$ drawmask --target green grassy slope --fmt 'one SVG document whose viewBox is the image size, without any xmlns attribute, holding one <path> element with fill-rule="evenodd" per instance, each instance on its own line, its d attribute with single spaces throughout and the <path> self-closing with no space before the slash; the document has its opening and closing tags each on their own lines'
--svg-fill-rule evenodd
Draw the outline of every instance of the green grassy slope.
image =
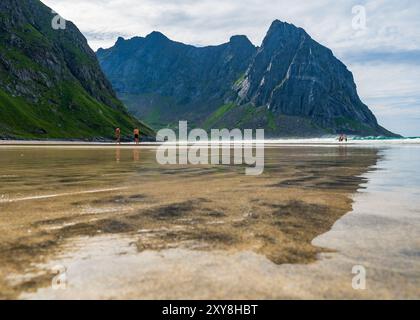
<svg viewBox="0 0 420 320">
<path fill-rule="evenodd" d="M 130 136 L 134 127 L 140 127 L 141 131 L 144 135 L 153 136 L 153 130 L 139 121 L 125 113 L 108 107 L 100 103 L 87 94 L 81 87 L 68 84 L 64 84 L 60 90 L 62 92 L 67 92 L 67 96 L 63 97 L 63 103 L 54 106 L 46 101 L 41 101 L 35 104 L 29 103 L 24 99 L 20 97 L 13 97 L 0 88 L 0 137 L 4 138 L 21 139 L 87 139 L 100 138 L 109 139 L 113 137 L 115 127 L 121 127 L 123 135 Z"/>
<path fill-rule="evenodd" d="M 50 9 L 37 0 L 24 0 L 17 2 L 13 0 L 2 0 L 0 4 L 0 138 L 23 139 L 109 139 L 113 138 L 115 128 L 120 127 L 124 136 L 131 136 L 134 127 L 139 127 L 143 135 L 154 137 L 154 130 L 129 114 L 125 107 L 116 97 L 109 83 L 101 71 L 94 53 L 89 47 L 85 38 L 71 22 L 67 22 L 66 30 L 55 30 L 50 26 L 53 15 Z"/>
</svg>

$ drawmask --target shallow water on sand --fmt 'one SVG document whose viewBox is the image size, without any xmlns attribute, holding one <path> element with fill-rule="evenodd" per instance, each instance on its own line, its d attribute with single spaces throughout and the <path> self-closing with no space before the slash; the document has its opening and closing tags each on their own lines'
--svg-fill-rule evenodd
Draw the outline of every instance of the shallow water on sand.
<svg viewBox="0 0 420 320">
<path fill-rule="evenodd" d="M 245 176 L 244 166 L 160 166 L 155 161 L 155 147 L 50 146 L 0 146 L 0 298 L 170 298 L 218 298 L 222 299 L 263 298 L 420 298 L 420 147 L 415 145 L 371 146 L 288 146 L 270 145 L 265 152 L 265 170 L 263 176 Z M 362 265 L 367 271 L 365 290 L 353 290 L 352 285 L 352 267 Z M 56 287 L 55 270 L 65 270 L 62 276 L 66 285 Z"/>
</svg>

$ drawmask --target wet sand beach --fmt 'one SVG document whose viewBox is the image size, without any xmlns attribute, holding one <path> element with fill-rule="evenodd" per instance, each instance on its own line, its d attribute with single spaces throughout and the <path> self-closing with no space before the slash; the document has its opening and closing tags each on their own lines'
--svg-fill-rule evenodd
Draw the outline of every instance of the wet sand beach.
<svg viewBox="0 0 420 320">
<path fill-rule="evenodd" d="M 265 172 L 260 176 L 245 176 L 244 166 L 214 165 L 161 166 L 156 163 L 154 146 L 10 146 L 0 146 L 1 183 L 0 188 L 0 299 L 194 299 L 367 298 L 420 298 L 420 229 L 418 200 L 420 181 L 416 180 L 416 161 L 420 159 L 418 146 L 397 147 L 341 146 L 268 146 L 265 151 Z M 368 271 L 366 291 L 352 289 L 353 265 L 364 265 Z M 67 288 L 56 289 L 51 286 L 58 266 L 65 269 Z M 401 167 L 395 166 L 401 161 L 405 164 Z"/>
</svg>

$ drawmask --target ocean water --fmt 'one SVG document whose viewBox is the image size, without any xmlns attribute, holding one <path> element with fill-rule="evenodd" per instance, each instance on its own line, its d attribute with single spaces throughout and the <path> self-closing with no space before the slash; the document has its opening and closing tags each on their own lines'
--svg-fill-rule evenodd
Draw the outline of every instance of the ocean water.
<svg viewBox="0 0 420 320">
<path fill-rule="evenodd" d="M 1 183 L 0 188 L 0 298 L 174 298 L 234 298 L 309 298 L 357 299 L 372 298 L 420 298 L 420 145 L 418 139 L 390 140 L 359 140 L 341 144 L 333 139 L 269 140 L 265 151 L 265 173 L 256 177 L 245 177 L 242 166 L 161 166 L 156 163 L 156 144 L 140 146 L 78 143 L 34 145 L 30 143 L 0 146 Z M 366 272 L 366 289 L 357 291 L 352 287 L 353 266 L 362 266 Z M 57 290 L 53 285 L 57 265 L 65 271 L 67 287 Z"/>
<path fill-rule="evenodd" d="M 263 143 L 269 145 L 286 145 L 290 144 L 295 145 L 373 145 L 387 145 L 416 144 L 420 144 L 420 137 L 403 137 L 399 138 L 377 137 L 371 136 L 373 137 L 348 137 L 348 141 L 340 143 L 337 137 L 321 138 L 293 138 L 277 139 L 255 140 L 243 140 L 239 142 L 231 141 L 202 141 L 203 144 L 230 144 L 239 143 L 237 144 Z M 53 145 L 62 146 L 77 146 L 81 145 L 90 146 L 105 146 L 116 145 L 112 143 L 97 143 L 77 141 L 22 141 L 2 140 L 0 142 L 0 146 L 31 146 L 35 145 L 40 146 L 49 146 Z M 162 144 L 162 142 L 148 142 L 146 143 L 141 143 L 139 147 L 144 146 L 157 146 Z M 184 141 L 173 142 L 174 145 L 181 144 L 189 144 L 192 142 Z M 134 145 L 134 141 L 130 143 L 122 143 L 121 146 L 127 146 Z M 198 142 L 193 142 L 200 144 L 199 140 Z"/>
<path fill-rule="evenodd" d="M 339 143 L 336 138 L 319 138 L 297 139 L 280 139 L 266 140 L 265 143 L 272 144 L 298 144 L 302 145 L 311 144 L 334 144 L 357 145 L 387 145 L 416 144 L 420 144 L 420 137 L 407 137 L 399 138 L 379 137 L 375 137 L 349 137 L 347 142 Z"/>
</svg>

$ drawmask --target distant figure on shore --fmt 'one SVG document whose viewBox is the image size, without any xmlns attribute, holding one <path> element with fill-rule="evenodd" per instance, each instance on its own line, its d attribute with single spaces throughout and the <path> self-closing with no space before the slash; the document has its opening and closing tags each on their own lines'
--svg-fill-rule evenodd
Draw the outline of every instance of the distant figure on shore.
<svg viewBox="0 0 420 320">
<path fill-rule="evenodd" d="M 136 144 L 139 144 L 140 133 L 138 128 L 135 128 L 134 131 L 134 139 Z"/>
<path fill-rule="evenodd" d="M 338 142 L 347 142 L 348 140 L 346 135 L 345 134 L 341 134 L 338 140 L 340 141 Z"/>
<path fill-rule="evenodd" d="M 116 128 L 115 131 L 116 143 L 119 144 L 121 143 L 121 130 L 120 128 Z"/>
</svg>

